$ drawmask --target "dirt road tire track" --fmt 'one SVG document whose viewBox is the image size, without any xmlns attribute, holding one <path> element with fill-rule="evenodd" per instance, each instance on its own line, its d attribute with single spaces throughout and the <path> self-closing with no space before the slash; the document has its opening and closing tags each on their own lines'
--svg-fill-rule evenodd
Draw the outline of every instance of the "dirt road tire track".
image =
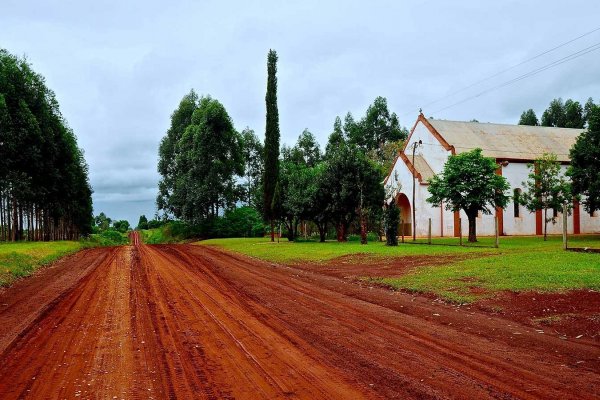
<svg viewBox="0 0 600 400">
<path fill-rule="evenodd" d="M 201 246 L 183 245 L 141 246 L 134 236 L 133 246 L 85 251 L 66 260 L 53 271 L 51 269 L 0 294 L 0 399 L 124 398 L 133 399 L 308 398 L 596 398 L 600 392 L 600 348 L 597 343 L 568 341 L 527 331 L 526 327 L 473 312 L 461 312 L 407 295 L 378 288 L 366 288 L 335 277 L 291 267 L 279 266 Z"/>
</svg>

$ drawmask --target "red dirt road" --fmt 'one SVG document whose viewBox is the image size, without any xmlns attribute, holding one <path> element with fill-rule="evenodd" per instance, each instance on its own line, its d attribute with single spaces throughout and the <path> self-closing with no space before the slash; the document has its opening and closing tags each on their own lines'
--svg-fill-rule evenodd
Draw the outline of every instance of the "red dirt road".
<svg viewBox="0 0 600 400">
<path fill-rule="evenodd" d="M 359 284 L 310 270 L 265 263 L 202 246 L 184 245 L 141 245 L 135 236 L 132 246 L 87 250 L 68 258 L 0 293 L 0 399 L 44 399 L 83 398 L 102 399 L 333 398 L 348 399 L 371 398 L 573 398 L 592 399 L 600 396 L 600 345 L 595 341 L 541 334 L 530 327 L 482 313 L 441 304 L 428 299 Z"/>
</svg>

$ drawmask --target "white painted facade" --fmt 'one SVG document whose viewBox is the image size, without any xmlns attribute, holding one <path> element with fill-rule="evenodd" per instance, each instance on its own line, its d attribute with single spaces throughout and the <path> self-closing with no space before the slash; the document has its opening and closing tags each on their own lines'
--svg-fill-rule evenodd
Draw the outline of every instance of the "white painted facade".
<svg viewBox="0 0 600 400">
<path fill-rule="evenodd" d="M 390 197 L 396 200 L 401 208 L 403 221 L 410 224 L 413 204 L 413 181 L 415 190 L 416 234 L 422 237 L 427 236 L 429 220 L 431 218 L 433 236 L 455 236 L 455 213 L 442 207 L 434 207 L 425 200 L 430 196 L 426 180 L 430 174 L 437 174 L 441 172 L 448 157 L 454 153 L 470 150 L 469 143 L 451 143 L 444 138 L 444 131 L 440 132 L 427 120 L 421 115 L 414 126 L 403 150 L 404 156 L 398 156 L 385 182 L 386 190 Z M 523 206 L 519 206 L 519 216 L 515 217 L 515 204 L 512 200 L 499 216 L 502 235 L 535 235 L 540 233 L 540 224 L 543 229 L 543 221 L 534 213 L 528 212 Z M 523 182 L 527 180 L 530 171 L 528 164 L 531 160 L 520 159 L 518 154 L 512 157 L 497 158 L 501 172 L 510 185 L 510 193 L 512 198 L 515 189 L 523 189 Z M 579 232 L 576 232 L 577 211 L 568 216 L 568 233 L 600 233 L 600 212 L 591 217 L 579 204 Z M 480 215 L 477 219 L 477 234 L 484 236 L 495 234 L 495 209 L 492 215 Z M 416 157 L 421 156 L 430 167 L 430 171 L 419 170 L 413 167 L 412 156 L 412 145 L 421 141 L 415 153 Z M 562 214 L 558 213 L 557 224 L 548 223 L 548 234 L 562 234 Z M 462 211 L 458 214 L 461 219 L 463 236 L 468 233 L 468 221 L 465 213 Z M 477 124 L 479 129 L 484 130 L 487 124 Z M 405 234 L 409 235 L 412 228 L 405 228 Z M 493 157 L 493 154 L 487 154 L 484 147 L 484 155 Z M 567 166 L 563 164 L 562 169 L 566 172 Z M 413 168 L 417 172 L 413 179 Z M 535 126 L 530 129 L 541 129 Z M 481 134 L 485 137 L 485 132 Z"/>
</svg>

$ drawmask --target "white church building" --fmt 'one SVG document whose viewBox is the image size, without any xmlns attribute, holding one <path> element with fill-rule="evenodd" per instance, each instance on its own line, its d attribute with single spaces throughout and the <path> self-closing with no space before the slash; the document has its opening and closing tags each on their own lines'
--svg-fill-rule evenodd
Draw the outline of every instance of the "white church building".
<svg viewBox="0 0 600 400">
<path fill-rule="evenodd" d="M 460 220 L 464 236 L 468 233 L 468 221 L 464 211 L 456 212 L 449 211 L 443 207 L 434 207 L 425 200 L 430 196 L 428 190 L 428 179 L 441 172 L 449 156 L 480 148 L 485 156 L 494 158 L 498 165 L 497 173 L 505 177 L 510 185 L 510 196 L 521 191 L 530 171 L 527 165 L 545 153 L 555 153 L 565 172 L 569 164 L 569 151 L 583 129 L 576 129 L 453 121 L 429 119 L 420 114 L 403 148 L 399 153 L 385 181 L 386 193 L 390 193 L 400 208 L 404 234 L 412 236 L 412 207 L 416 207 L 416 236 L 427 236 L 429 221 L 431 217 L 433 236 L 458 236 Z M 495 215 L 480 214 L 477 220 L 477 231 L 479 235 L 494 235 L 495 227 L 494 216 L 498 217 L 499 234 L 504 235 L 543 235 L 543 212 L 530 213 L 512 200 L 505 209 L 497 209 Z M 567 221 L 569 234 L 600 233 L 600 212 L 589 215 L 578 201 L 574 200 L 574 209 Z M 562 234 L 562 216 L 559 210 L 556 224 L 548 223 L 548 234 Z M 413 204 L 413 181 L 415 199 Z"/>
</svg>

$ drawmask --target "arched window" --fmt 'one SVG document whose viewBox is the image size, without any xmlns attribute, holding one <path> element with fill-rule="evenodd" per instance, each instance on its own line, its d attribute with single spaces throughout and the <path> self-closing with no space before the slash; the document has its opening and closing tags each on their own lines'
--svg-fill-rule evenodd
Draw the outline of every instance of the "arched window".
<svg viewBox="0 0 600 400">
<path fill-rule="evenodd" d="M 520 196 L 522 191 L 520 188 L 516 188 L 513 193 L 514 209 L 514 217 L 519 219 L 520 215 Z"/>
</svg>

